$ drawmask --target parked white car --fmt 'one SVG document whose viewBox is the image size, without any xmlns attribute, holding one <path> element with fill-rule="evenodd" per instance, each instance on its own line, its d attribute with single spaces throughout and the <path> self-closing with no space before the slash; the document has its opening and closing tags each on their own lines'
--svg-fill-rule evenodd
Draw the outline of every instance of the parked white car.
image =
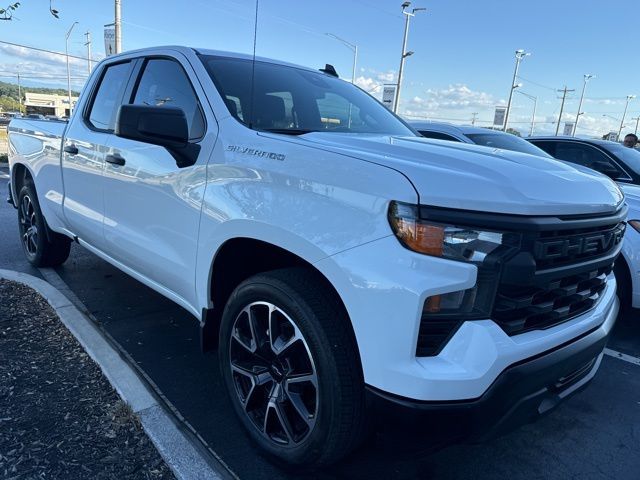
<svg viewBox="0 0 640 480">
<path fill-rule="evenodd" d="M 397 425 L 401 417 L 445 438 L 480 437 L 532 420 L 587 384 L 596 373 L 618 311 L 613 264 L 620 251 L 627 209 L 617 184 L 599 175 L 545 158 L 423 139 L 364 91 L 331 75 L 332 67 L 320 71 L 242 55 L 179 47 L 136 50 L 104 59 L 91 74 L 68 124 L 28 119 L 13 120 L 9 126 L 10 198 L 16 206 L 25 255 L 36 267 L 59 265 L 67 259 L 72 240 L 184 307 L 200 322 L 204 347 L 217 347 L 224 380 L 238 417 L 254 440 L 267 452 L 293 464 L 320 465 L 334 462 L 357 446 L 371 425 Z"/>
<path fill-rule="evenodd" d="M 616 276 L 621 283 L 622 288 L 619 289 L 619 294 L 621 298 L 621 305 L 625 308 L 631 307 L 636 309 L 640 308 L 640 186 L 629 184 L 620 183 L 619 186 L 624 193 L 629 209 L 626 233 L 625 233 L 622 252 L 622 257 L 623 261 L 616 262 L 615 269 Z"/>
</svg>

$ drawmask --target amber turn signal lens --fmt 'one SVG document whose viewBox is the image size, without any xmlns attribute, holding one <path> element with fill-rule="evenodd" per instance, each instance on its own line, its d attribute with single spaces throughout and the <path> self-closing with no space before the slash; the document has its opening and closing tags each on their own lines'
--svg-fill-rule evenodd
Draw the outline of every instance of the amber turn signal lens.
<svg viewBox="0 0 640 480">
<path fill-rule="evenodd" d="M 402 218 L 397 219 L 398 232 L 401 238 L 408 248 L 414 251 L 434 256 L 442 256 L 444 245 L 444 238 L 445 232 L 443 227 L 420 223 Z"/>
</svg>

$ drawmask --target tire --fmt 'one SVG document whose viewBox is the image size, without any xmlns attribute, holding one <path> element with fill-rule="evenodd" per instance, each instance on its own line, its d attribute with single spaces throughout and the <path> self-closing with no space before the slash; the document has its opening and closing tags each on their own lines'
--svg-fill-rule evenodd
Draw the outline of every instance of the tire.
<svg viewBox="0 0 640 480">
<path fill-rule="evenodd" d="M 324 466 L 335 462 L 358 446 L 365 437 L 365 407 L 363 375 L 355 339 L 344 308 L 316 274 L 303 268 L 291 268 L 255 275 L 238 286 L 226 304 L 220 328 L 220 342 L 219 355 L 223 378 L 236 413 L 254 441 L 272 456 L 291 465 Z"/>
<path fill-rule="evenodd" d="M 39 205 L 33 183 L 26 183 L 18 193 L 18 209 L 19 229 L 22 247 L 28 261 L 35 267 L 55 267 L 65 262 L 69 255 L 71 240 L 67 237 L 49 230 Z"/>
</svg>

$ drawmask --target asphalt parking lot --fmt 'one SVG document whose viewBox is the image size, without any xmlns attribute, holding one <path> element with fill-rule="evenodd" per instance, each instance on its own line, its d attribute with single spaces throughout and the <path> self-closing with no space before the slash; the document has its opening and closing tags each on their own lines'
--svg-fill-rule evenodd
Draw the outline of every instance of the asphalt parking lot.
<svg viewBox="0 0 640 480">
<path fill-rule="evenodd" d="M 329 470 L 312 474 L 286 471 L 268 462 L 251 444 L 235 418 L 223 389 L 215 355 L 204 355 L 200 352 L 197 321 L 187 312 L 78 246 L 74 244 L 70 259 L 56 271 L 63 281 L 153 383 L 176 411 L 191 425 L 240 479 L 286 479 L 290 478 L 349 479 L 391 478 L 398 479 L 434 478 L 453 479 L 562 479 L 567 478 L 637 480 L 640 476 L 640 366 L 606 355 L 598 374 L 588 389 L 573 397 L 549 415 L 502 438 L 481 445 L 457 445 L 441 448 L 390 436 L 377 436 L 347 460 Z M 24 260 L 18 240 L 15 210 L 3 201 L 0 207 L 0 267 L 41 275 Z M 609 345 L 610 349 L 640 358 L 640 314 L 635 313 L 619 320 Z M 0 183 L 4 192 L 6 167 L 0 167 Z"/>
</svg>

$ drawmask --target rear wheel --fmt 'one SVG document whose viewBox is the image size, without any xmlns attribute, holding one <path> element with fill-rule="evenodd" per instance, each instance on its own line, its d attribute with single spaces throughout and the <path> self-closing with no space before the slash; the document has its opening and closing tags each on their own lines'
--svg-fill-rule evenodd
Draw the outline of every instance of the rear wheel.
<svg viewBox="0 0 640 480">
<path fill-rule="evenodd" d="M 270 454 L 290 464 L 316 466 L 333 463 L 357 446 L 364 433 L 364 386 L 357 349 L 343 308 L 312 272 L 297 268 L 276 271 L 257 275 L 242 283 L 232 294 L 226 306 L 222 319 L 219 354 L 222 373 L 235 410 L 254 441 Z"/>
<path fill-rule="evenodd" d="M 39 205 L 33 184 L 27 182 L 18 193 L 18 209 L 19 229 L 23 250 L 28 261 L 36 267 L 53 267 L 64 263 L 69 256 L 71 240 L 67 237 L 56 233 L 49 230 Z"/>
</svg>

